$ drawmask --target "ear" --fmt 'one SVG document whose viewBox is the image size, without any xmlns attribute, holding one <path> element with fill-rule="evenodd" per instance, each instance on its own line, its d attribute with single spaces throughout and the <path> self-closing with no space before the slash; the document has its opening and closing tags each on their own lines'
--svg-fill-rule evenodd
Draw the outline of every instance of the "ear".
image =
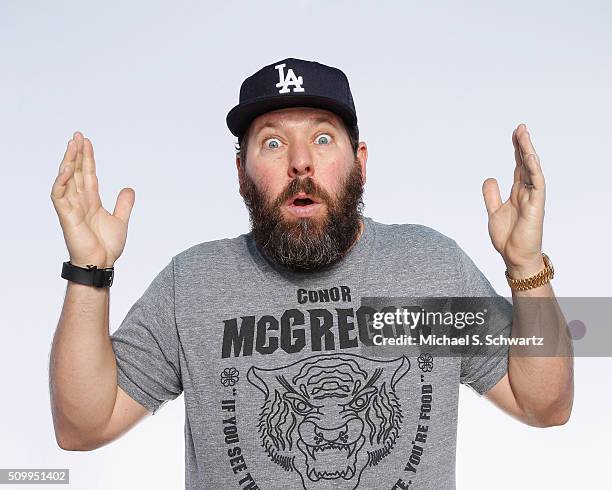
<svg viewBox="0 0 612 490">
<path fill-rule="evenodd" d="M 362 179 L 362 184 L 365 185 L 366 181 L 366 167 L 368 156 L 368 152 L 366 142 L 362 141 L 358 144 L 357 154 L 357 158 L 361 167 Z"/>
<path fill-rule="evenodd" d="M 242 197 L 244 197 L 243 194 L 242 184 L 244 177 L 244 173 L 245 171 L 244 166 L 241 161 L 239 156 L 237 153 L 236 158 L 236 165 L 238 177 L 239 187 L 239 192 Z"/>
<path fill-rule="evenodd" d="M 243 172 L 242 165 L 239 154 L 236 154 L 235 162 L 238 173 L 239 173 L 239 175 L 242 170 Z"/>
</svg>

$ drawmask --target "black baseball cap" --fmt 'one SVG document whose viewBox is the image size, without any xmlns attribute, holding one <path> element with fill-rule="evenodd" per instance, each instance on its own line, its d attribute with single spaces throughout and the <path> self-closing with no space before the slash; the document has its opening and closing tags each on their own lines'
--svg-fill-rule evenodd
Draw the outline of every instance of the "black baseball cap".
<svg viewBox="0 0 612 490">
<path fill-rule="evenodd" d="M 357 116 L 347 77 L 340 69 L 312 61 L 291 58 L 287 58 L 264 67 L 244 80 L 240 88 L 239 103 L 228 112 L 226 119 L 227 125 L 233 135 L 240 138 L 248 128 L 253 119 L 266 112 L 289 107 L 314 107 L 328 110 L 335 113 L 343 119 L 348 128 L 357 128 Z"/>
</svg>

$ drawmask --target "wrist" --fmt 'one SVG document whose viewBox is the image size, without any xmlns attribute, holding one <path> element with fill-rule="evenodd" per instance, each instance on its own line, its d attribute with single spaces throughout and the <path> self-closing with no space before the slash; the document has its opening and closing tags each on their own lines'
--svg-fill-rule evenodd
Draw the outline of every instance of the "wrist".
<svg viewBox="0 0 612 490">
<path fill-rule="evenodd" d="M 74 261 L 72 259 L 68 261 L 74 266 L 84 268 L 86 269 L 90 267 L 87 266 L 95 266 L 99 269 L 110 268 L 114 267 L 114 263 L 107 264 L 103 261 L 84 262 Z"/>
<path fill-rule="evenodd" d="M 88 286 L 94 286 L 99 288 L 112 286 L 114 275 L 114 267 L 99 267 L 94 264 L 75 264 L 70 261 L 65 261 L 62 266 L 61 277 L 70 281 L 82 284 Z"/>
<path fill-rule="evenodd" d="M 507 268 L 505 273 L 507 281 L 513 291 L 523 291 L 536 288 L 550 282 L 554 276 L 554 268 L 548 256 L 541 252 L 542 266 L 536 263 L 532 264 L 524 264 L 519 267 Z"/>
<path fill-rule="evenodd" d="M 508 273 L 512 279 L 524 279 L 532 276 L 536 274 L 546 267 L 542 256 L 540 256 L 539 259 L 518 265 L 506 265 Z"/>
</svg>

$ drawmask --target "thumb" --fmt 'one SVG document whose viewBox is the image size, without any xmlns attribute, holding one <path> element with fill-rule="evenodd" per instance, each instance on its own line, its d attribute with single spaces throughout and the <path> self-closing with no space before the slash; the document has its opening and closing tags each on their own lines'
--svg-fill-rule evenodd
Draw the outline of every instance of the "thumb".
<svg viewBox="0 0 612 490">
<path fill-rule="evenodd" d="M 127 188 L 123 188 L 118 195 L 116 203 L 113 214 L 116 217 L 122 220 L 127 226 L 135 200 L 135 191 L 131 188 Z"/>
<path fill-rule="evenodd" d="M 492 178 L 488 178 L 483 182 L 482 191 L 488 216 L 491 216 L 501 205 L 501 199 L 499 187 L 496 179 Z"/>
</svg>

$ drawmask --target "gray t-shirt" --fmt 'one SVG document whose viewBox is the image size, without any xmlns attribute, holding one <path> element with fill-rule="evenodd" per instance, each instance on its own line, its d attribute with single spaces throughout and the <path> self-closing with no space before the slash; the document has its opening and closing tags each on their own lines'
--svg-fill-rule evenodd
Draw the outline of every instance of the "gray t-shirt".
<svg viewBox="0 0 612 490">
<path fill-rule="evenodd" d="M 362 236 L 341 261 L 322 272 L 293 273 L 268 260 L 257 248 L 250 234 L 198 244 L 176 255 L 154 279 L 111 337 L 117 360 L 119 386 L 154 414 L 164 403 L 184 393 L 185 409 L 186 489 L 303 489 L 455 488 L 455 456 L 459 383 L 465 383 L 481 396 L 507 373 L 507 347 L 488 357 L 438 357 L 427 363 L 403 355 L 387 359 L 374 358 L 365 347 L 371 335 L 367 314 L 360 305 L 362 297 L 454 296 L 499 296 L 481 272 L 453 239 L 421 224 L 381 224 L 365 216 Z M 506 328 L 511 328 L 512 305 L 506 300 Z"/>
</svg>

